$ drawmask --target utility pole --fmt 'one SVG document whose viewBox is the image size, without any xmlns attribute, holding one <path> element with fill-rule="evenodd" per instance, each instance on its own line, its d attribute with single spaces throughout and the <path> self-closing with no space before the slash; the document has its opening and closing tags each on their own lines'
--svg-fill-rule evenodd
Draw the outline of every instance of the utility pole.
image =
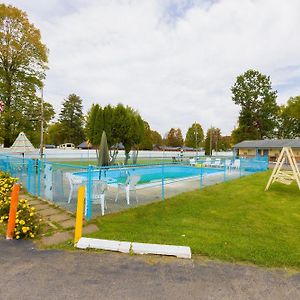
<svg viewBox="0 0 300 300">
<path fill-rule="evenodd" d="M 198 146 L 197 148 L 198 145 L 197 140 L 198 136 L 197 138 L 197 133 L 196 122 L 194 123 L 195 127 L 195 139 L 196 153 L 196 159 L 198 156 Z"/>
<path fill-rule="evenodd" d="M 212 156 L 212 127 L 211 125 L 210 134 L 210 156 Z"/>
<path fill-rule="evenodd" d="M 40 159 L 43 159 L 43 141 L 44 125 L 44 108 L 43 91 L 43 86 L 41 89 L 41 119 L 40 136 Z"/>
</svg>

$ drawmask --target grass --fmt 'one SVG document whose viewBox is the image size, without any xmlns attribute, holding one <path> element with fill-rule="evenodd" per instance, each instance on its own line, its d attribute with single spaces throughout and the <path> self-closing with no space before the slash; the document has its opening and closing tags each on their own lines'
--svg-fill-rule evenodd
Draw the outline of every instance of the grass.
<svg viewBox="0 0 300 300">
<path fill-rule="evenodd" d="M 97 165 L 97 161 L 95 160 L 71 160 L 67 161 L 54 161 L 61 164 L 63 164 L 79 166 L 87 166 L 91 165 L 95 166 Z M 162 162 L 168 163 L 172 162 L 172 159 L 153 159 L 155 158 L 149 159 L 145 158 L 141 158 L 140 160 L 139 158 L 137 164 L 141 165 L 146 164 L 157 164 Z M 122 159 L 120 159 L 115 162 L 122 163 L 125 161 Z M 132 160 L 129 160 L 128 165 L 132 164 Z"/>
<path fill-rule="evenodd" d="M 89 235 L 92 237 L 137 242 L 158 243 L 190 246 L 193 253 L 232 262 L 241 261 L 249 262 L 259 265 L 271 267 L 289 267 L 300 269 L 300 193 L 295 184 L 288 186 L 275 183 L 268 192 L 263 192 L 270 173 L 266 172 L 209 187 L 199 191 L 184 193 L 162 202 L 142 206 L 122 212 L 101 217 L 96 220 L 101 231 Z"/>
</svg>

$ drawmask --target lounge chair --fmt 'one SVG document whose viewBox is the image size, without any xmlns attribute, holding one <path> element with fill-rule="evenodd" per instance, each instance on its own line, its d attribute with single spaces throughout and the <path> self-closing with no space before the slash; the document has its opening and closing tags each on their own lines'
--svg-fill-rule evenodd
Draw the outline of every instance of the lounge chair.
<svg viewBox="0 0 300 300">
<path fill-rule="evenodd" d="M 126 199 L 128 206 L 130 203 L 130 191 L 134 191 L 135 193 L 137 203 L 138 201 L 136 191 L 136 186 L 140 179 L 140 175 L 129 175 L 126 179 L 125 183 L 118 183 L 118 189 L 117 194 L 115 200 L 116 203 L 118 199 L 119 192 L 123 190 L 126 194 Z"/>
</svg>

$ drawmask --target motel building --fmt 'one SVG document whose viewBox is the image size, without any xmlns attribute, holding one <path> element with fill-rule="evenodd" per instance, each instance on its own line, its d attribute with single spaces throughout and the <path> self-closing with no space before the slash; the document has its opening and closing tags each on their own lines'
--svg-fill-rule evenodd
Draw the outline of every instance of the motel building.
<svg viewBox="0 0 300 300">
<path fill-rule="evenodd" d="M 297 162 L 300 162 L 300 139 L 299 138 L 295 139 L 277 139 L 255 140 L 249 140 L 243 141 L 233 146 L 234 152 L 236 156 L 251 158 L 256 157 L 266 157 L 267 155 L 269 161 L 276 161 L 283 147 L 291 147 Z"/>
</svg>

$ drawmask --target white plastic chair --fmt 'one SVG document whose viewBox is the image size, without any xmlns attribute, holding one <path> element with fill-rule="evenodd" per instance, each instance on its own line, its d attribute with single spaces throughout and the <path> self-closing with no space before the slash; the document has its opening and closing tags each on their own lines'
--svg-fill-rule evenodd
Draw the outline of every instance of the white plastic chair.
<svg viewBox="0 0 300 300">
<path fill-rule="evenodd" d="M 71 173 L 67 173 L 66 175 L 69 181 L 70 186 L 70 190 L 68 199 L 68 203 L 70 203 L 73 195 L 73 192 L 78 190 L 78 188 L 80 185 L 84 185 L 84 178 L 79 176 L 74 175 Z"/>
<path fill-rule="evenodd" d="M 211 166 L 216 167 L 222 167 L 221 161 L 222 160 L 218 158 L 214 161 L 215 162 L 211 164 Z"/>
<path fill-rule="evenodd" d="M 231 160 L 230 159 L 226 159 L 225 162 L 225 167 L 230 170 L 232 166 Z"/>
<path fill-rule="evenodd" d="M 118 189 L 117 194 L 115 200 L 116 203 L 118 199 L 119 192 L 123 190 L 126 194 L 126 199 L 128 206 L 130 203 L 130 191 L 134 191 L 135 193 L 137 203 L 138 201 L 136 191 L 136 186 L 140 179 L 140 175 L 129 175 L 126 179 L 125 183 L 118 183 Z"/>
<path fill-rule="evenodd" d="M 240 167 L 240 159 L 235 159 L 233 164 L 232 167 L 236 169 L 239 169 Z"/>
<path fill-rule="evenodd" d="M 208 167 L 211 166 L 211 158 L 208 157 L 208 159 L 207 157 L 204 163 L 204 165 Z"/>
<path fill-rule="evenodd" d="M 192 159 L 189 159 L 189 163 L 191 166 L 195 166 L 196 165 L 196 161 L 193 157 Z"/>
<path fill-rule="evenodd" d="M 101 214 L 104 215 L 104 210 L 107 209 L 107 208 L 105 200 L 105 192 L 107 191 L 108 187 L 107 183 L 105 181 L 101 180 L 96 180 L 98 181 L 93 181 L 92 186 L 92 203 L 95 204 L 100 204 L 101 208 Z"/>
</svg>

